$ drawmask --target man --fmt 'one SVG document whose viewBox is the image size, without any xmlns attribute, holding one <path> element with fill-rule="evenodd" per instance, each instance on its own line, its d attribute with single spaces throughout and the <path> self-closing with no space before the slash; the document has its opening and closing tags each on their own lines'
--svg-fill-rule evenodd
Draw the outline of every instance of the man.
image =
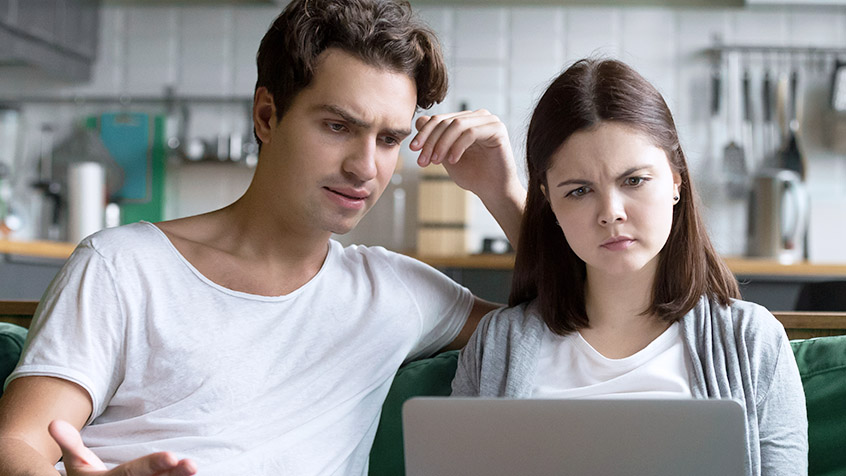
<svg viewBox="0 0 846 476">
<path fill-rule="evenodd" d="M 163 475 L 364 474 L 379 412 L 395 371 L 405 361 L 464 344 L 481 316 L 493 308 L 428 266 L 380 248 L 342 247 L 329 236 L 351 230 L 385 190 L 416 107 L 426 108 L 443 99 L 446 88 L 445 68 L 434 35 L 415 21 L 407 4 L 376 0 L 294 0 L 276 20 L 260 44 L 253 117 L 261 151 L 254 179 L 243 197 L 222 210 L 163 223 L 139 223 L 101 232 L 83 241 L 45 295 L 32 326 L 28 345 L 0 403 L 0 474 L 56 474 L 55 463 L 68 474 Z M 487 112 L 478 111 L 419 118 L 411 149 L 420 152 L 419 164 L 444 163 L 455 181 L 481 197 L 513 242 L 518 231 L 524 192 L 518 183 L 504 126 Z"/>
</svg>

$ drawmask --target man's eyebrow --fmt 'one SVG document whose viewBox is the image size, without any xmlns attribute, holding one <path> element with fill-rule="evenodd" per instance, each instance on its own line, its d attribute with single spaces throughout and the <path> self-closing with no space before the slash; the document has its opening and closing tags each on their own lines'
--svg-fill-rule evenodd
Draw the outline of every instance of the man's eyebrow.
<svg viewBox="0 0 846 476">
<path fill-rule="evenodd" d="M 642 165 L 638 166 L 635 166 L 628 169 L 622 173 L 618 175 L 617 180 L 622 179 L 635 173 L 646 169 L 650 169 L 653 167 L 650 165 Z M 591 184 L 591 182 L 587 180 L 583 179 L 570 179 L 559 182 L 555 187 L 561 187 L 567 185 L 580 185 L 582 186 Z"/>
<path fill-rule="evenodd" d="M 356 117 L 349 112 L 335 105 L 326 104 L 319 107 L 326 111 L 339 116 L 345 121 L 356 127 L 365 129 L 371 127 L 371 124 L 363 120 Z M 383 131 L 390 135 L 396 136 L 404 138 L 411 134 L 411 130 L 407 128 L 402 129 L 388 128 Z"/>
</svg>

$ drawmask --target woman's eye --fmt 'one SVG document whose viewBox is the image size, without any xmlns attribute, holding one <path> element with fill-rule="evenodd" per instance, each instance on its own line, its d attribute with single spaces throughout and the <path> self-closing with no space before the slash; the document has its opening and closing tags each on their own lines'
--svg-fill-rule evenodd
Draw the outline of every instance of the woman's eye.
<svg viewBox="0 0 846 476">
<path fill-rule="evenodd" d="M 642 177 L 630 177 L 626 179 L 626 184 L 632 186 L 637 186 L 643 183 L 645 179 Z"/>
<path fill-rule="evenodd" d="M 567 196 L 578 197 L 583 197 L 587 192 L 588 194 L 589 188 L 584 186 L 573 190 L 568 193 Z"/>
</svg>

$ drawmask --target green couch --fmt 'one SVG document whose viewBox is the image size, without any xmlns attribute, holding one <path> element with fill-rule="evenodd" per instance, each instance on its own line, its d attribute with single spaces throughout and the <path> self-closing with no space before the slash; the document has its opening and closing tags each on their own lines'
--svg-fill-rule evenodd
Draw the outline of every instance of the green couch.
<svg viewBox="0 0 846 476">
<path fill-rule="evenodd" d="M 813 476 L 846 476 L 846 335 L 792 341 L 791 345 L 799 367 L 806 395 L 809 423 L 809 474 Z M 456 368 L 458 352 L 452 351 L 406 365 L 398 371 L 385 403 L 370 457 L 370 476 L 395 476 L 404 474 L 403 463 L 401 412 L 402 404 L 411 397 L 422 395 L 434 396 L 449 395 L 451 381 Z M 0 382 L 4 381 L 18 360 L 26 334 L 26 329 L 8 323 L 0 323 Z"/>
</svg>

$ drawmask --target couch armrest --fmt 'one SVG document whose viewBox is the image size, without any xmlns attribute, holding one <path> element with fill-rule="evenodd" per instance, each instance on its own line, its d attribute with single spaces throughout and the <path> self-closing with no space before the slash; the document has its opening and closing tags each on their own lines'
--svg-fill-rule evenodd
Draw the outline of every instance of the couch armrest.
<svg viewBox="0 0 846 476">
<path fill-rule="evenodd" d="M 0 395 L 2 395 L 6 378 L 9 376 L 16 366 L 21 354 L 27 333 L 26 329 L 17 325 L 5 322 L 0 322 Z"/>
<path fill-rule="evenodd" d="M 382 408 L 382 413 L 370 455 L 369 476 L 400 476 L 405 475 L 402 426 L 402 406 L 407 399 L 416 396 L 448 396 L 451 392 L 451 383 L 456 371 L 459 350 L 442 353 L 434 357 L 409 363 L 399 370 L 393 382 Z"/>
<path fill-rule="evenodd" d="M 805 395 L 808 418 L 809 458 L 809 475 L 825 475 L 846 474 L 846 410 L 846 335 L 790 341 L 798 365 Z"/>
</svg>

